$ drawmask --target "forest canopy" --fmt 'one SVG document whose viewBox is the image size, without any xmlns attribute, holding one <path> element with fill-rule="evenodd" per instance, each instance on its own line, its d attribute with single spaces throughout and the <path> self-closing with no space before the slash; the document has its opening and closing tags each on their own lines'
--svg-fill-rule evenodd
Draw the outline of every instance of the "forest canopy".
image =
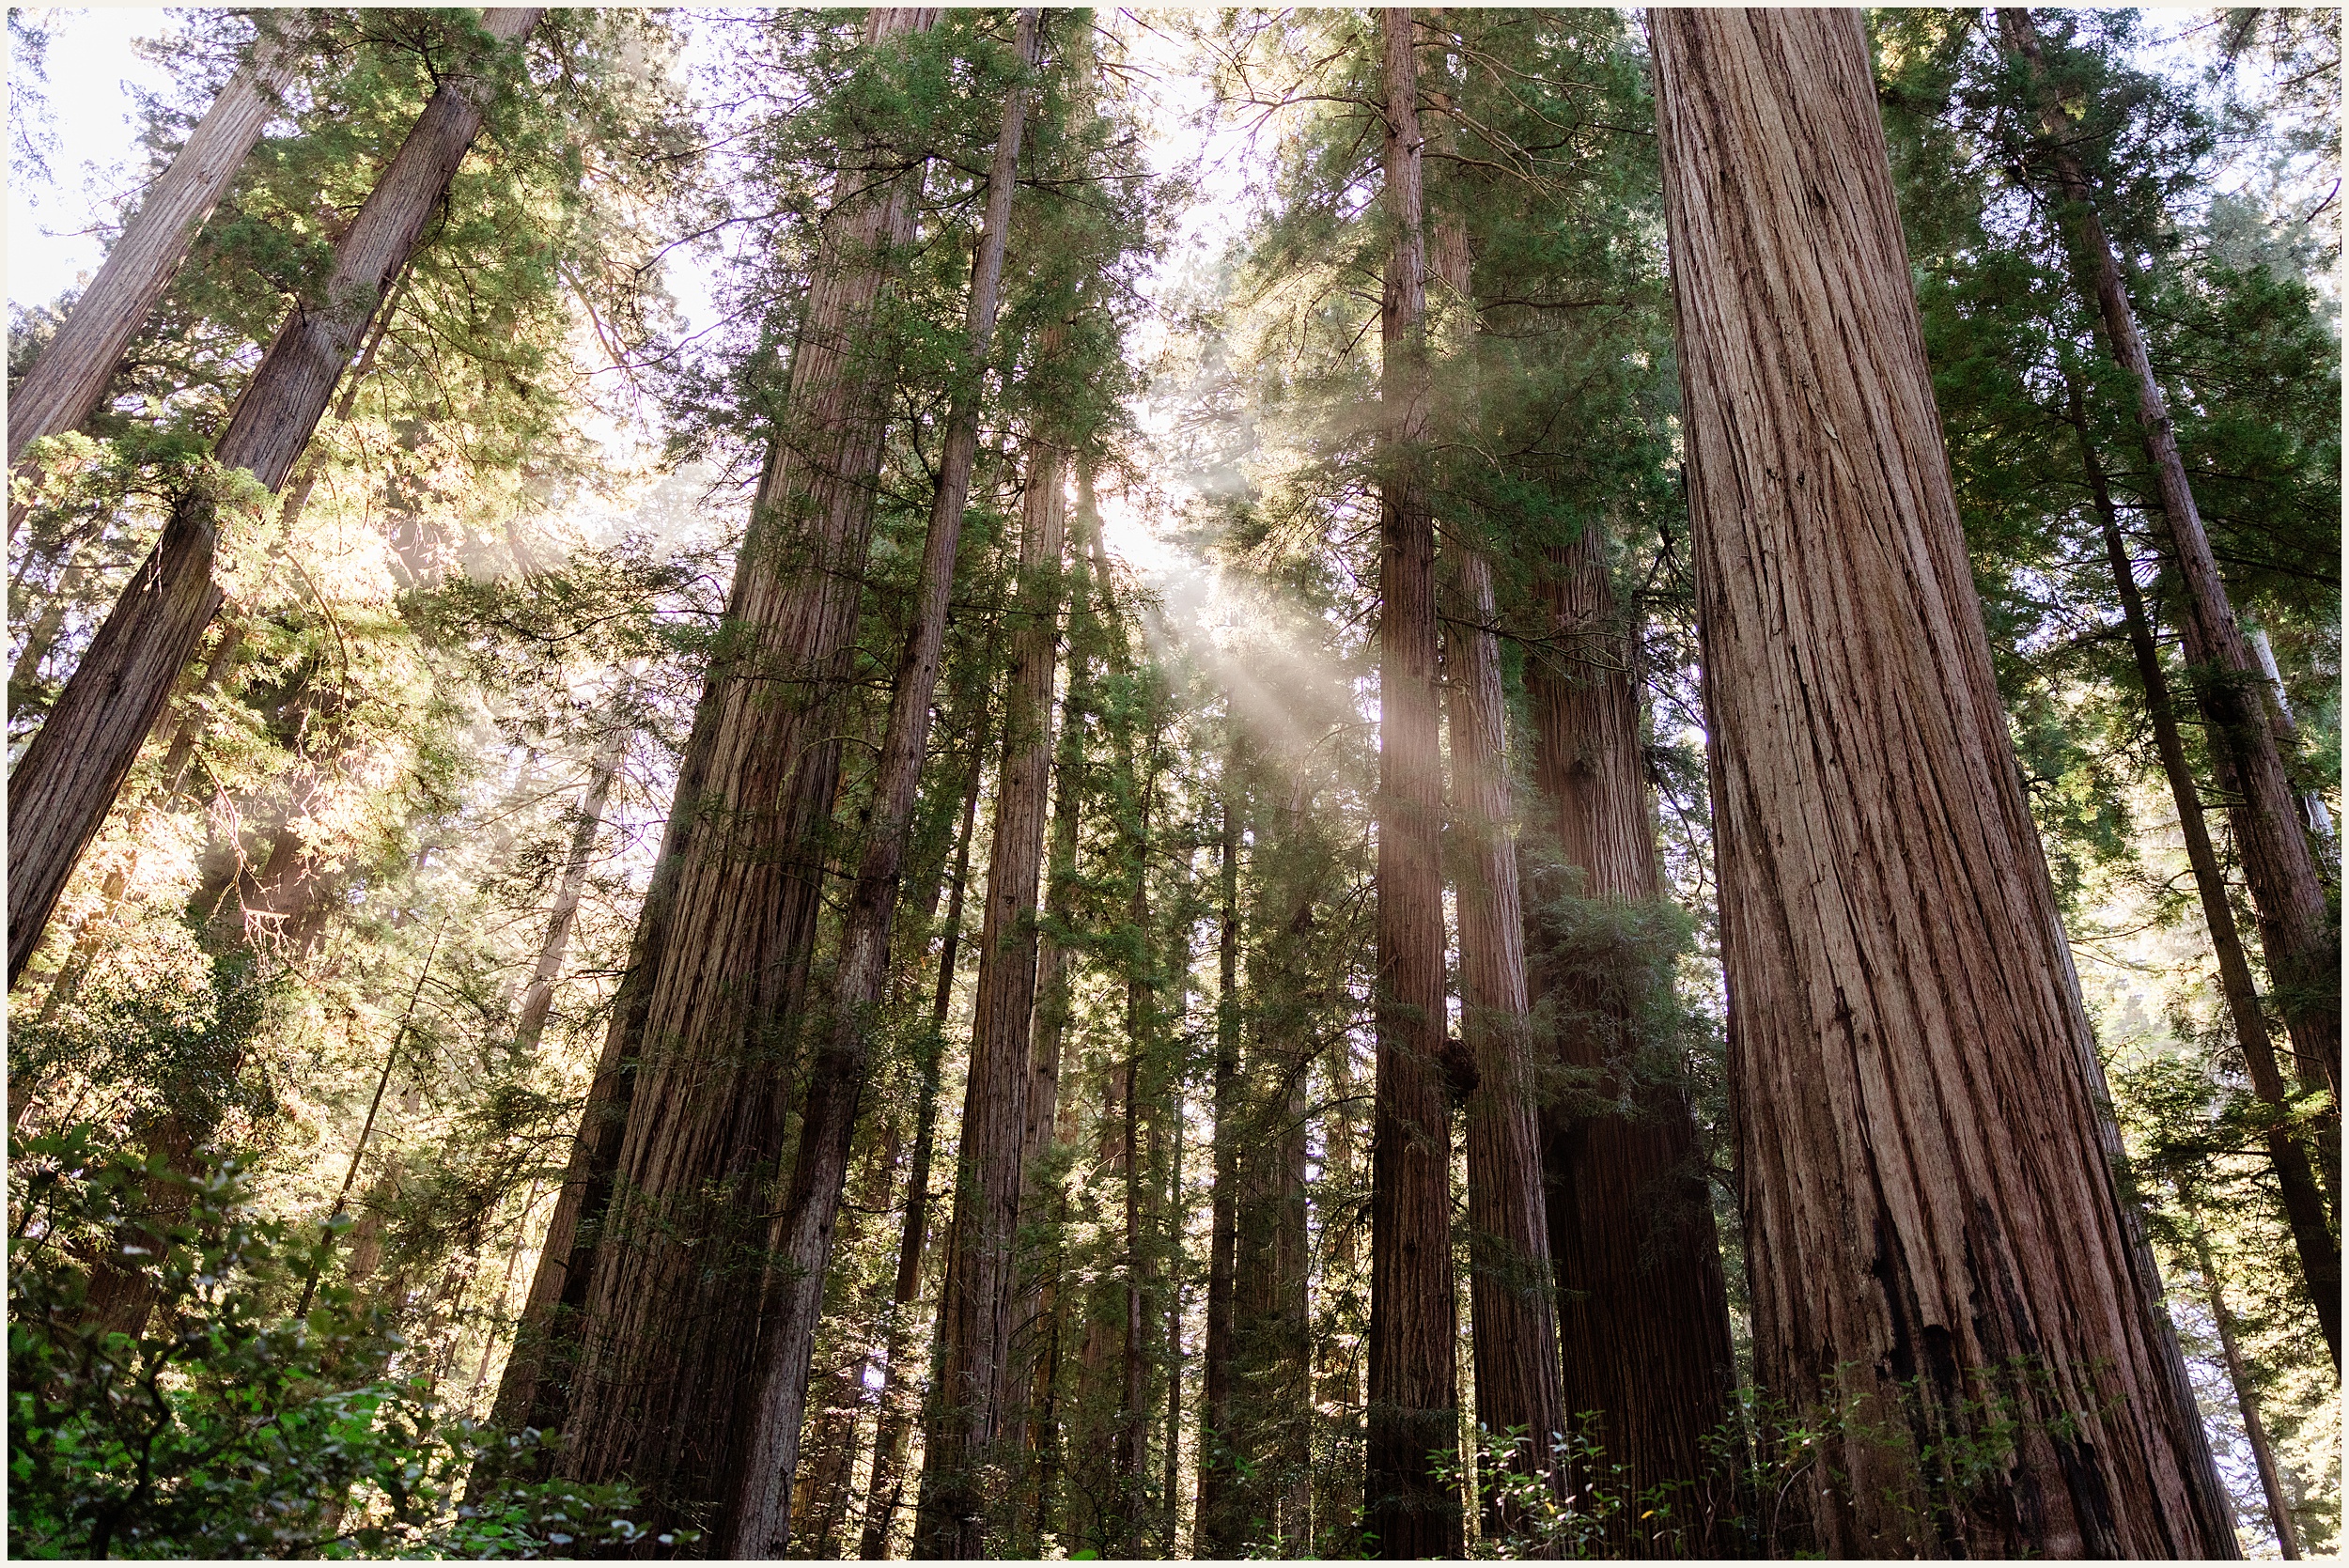
<svg viewBox="0 0 2349 1568">
<path fill-rule="evenodd" d="M 87 253 L 70 287 L 8 302 L 8 1549 L 24 1557 L 631 1556 L 746 1558 L 2324 1556 L 2341 1549 L 2341 13 L 2334 9 L 366 8 L 9 11 L 8 70 L 13 278 Z M 123 71 L 124 136 L 88 131 Z"/>
</svg>

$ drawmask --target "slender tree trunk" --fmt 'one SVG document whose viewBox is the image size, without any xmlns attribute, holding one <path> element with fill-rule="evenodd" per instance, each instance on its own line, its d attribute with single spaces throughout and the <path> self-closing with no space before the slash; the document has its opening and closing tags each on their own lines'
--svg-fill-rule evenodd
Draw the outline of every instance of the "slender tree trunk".
<svg viewBox="0 0 2349 1568">
<path fill-rule="evenodd" d="M 554 986 L 559 978 L 609 794 L 626 752 L 627 730 L 617 728 L 601 745 L 591 765 L 588 785 L 578 803 L 573 835 L 537 961 L 518 1012 L 513 1039 L 516 1051 L 526 1053 L 536 1048 L 549 1017 Z"/>
<path fill-rule="evenodd" d="M 2271 1526 L 2283 1560 L 2300 1560 L 2296 1531 L 2277 1457 L 2262 1419 L 2257 1392 L 2239 1351 L 2233 1319 L 2216 1272 L 2206 1237 L 2197 1228 L 2193 1236 L 2197 1261 L 2220 1343 L 2223 1358 L 2238 1405 L 2268 1508 Z"/>
<path fill-rule="evenodd" d="M 155 182 L 40 355 L 8 398 L 8 465 L 13 471 L 30 442 L 77 428 L 92 414 L 126 349 L 184 260 L 204 223 L 229 188 L 257 144 L 301 57 L 299 13 L 280 19 L 264 12 L 248 59 L 230 79 Z M 19 520 L 11 508 L 11 542 Z"/>
<path fill-rule="evenodd" d="M 1186 1119 L 1183 1079 L 1178 1072 L 1172 1086 L 1171 1103 L 1161 1114 L 1170 1130 L 1162 1241 L 1165 1262 L 1161 1309 L 1167 1395 L 1161 1452 L 1159 1556 L 1169 1558 L 1179 1557 L 1179 1483 L 1180 1432 L 1183 1411 L 1183 1358 L 1180 1329 L 1188 1264 L 1183 1240 L 1182 1188 Z M 1178 926 L 1175 939 L 1183 970 L 1188 970 L 1188 923 Z"/>
<path fill-rule="evenodd" d="M 1373 1141 L 1371 1301 L 1365 1526 L 1383 1558 L 1457 1557 L 1463 1545 L 1458 1495 L 1431 1473 L 1438 1455 L 1457 1446 L 1455 1300 L 1450 1237 L 1449 1104 L 1439 1056 L 1445 1028 L 1444 939 L 1439 857 L 1442 784 L 1438 750 L 1433 521 L 1417 470 L 1428 417 L 1424 356 L 1425 251 L 1421 192 L 1421 150 L 1411 11 L 1407 8 L 1380 12 L 1385 97 L 1385 193 L 1397 236 L 1382 299 L 1380 660 L 1380 778 L 1377 816 L 1377 982 L 1375 995 L 1377 1072 Z"/>
<path fill-rule="evenodd" d="M 978 405 L 992 345 L 1015 178 L 1029 94 L 1023 86 L 1007 95 L 989 176 L 986 211 L 968 302 L 969 379 L 951 407 L 937 494 L 916 589 L 913 619 L 898 667 L 876 774 L 868 841 L 848 906 L 833 983 L 832 1018 L 810 1076 L 795 1168 L 770 1248 L 770 1303 L 761 1313 L 761 1365 L 744 1409 L 749 1435 L 739 1488 L 720 1540 L 722 1555 L 748 1558 L 778 1557 L 786 1547 L 809 1365 L 857 1112 L 869 1067 L 869 1046 L 887 980 L 890 941 L 943 645 L 962 521 L 976 449 Z M 1015 49 L 1022 65 L 1033 67 L 1037 50 L 1038 8 L 1020 10 Z"/>
<path fill-rule="evenodd" d="M 971 1059 L 962 1121 L 955 1240 L 941 1303 L 941 1359 L 925 1425 L 925 1458 L 916 1526 L 915 1554 L 926 1558 L 978 1558 L 997 1501 L 986 1492 L 979 1468 L 996 1437 L 1007 1388 L 1016 1240 L 1020 1205 L 1035 975 L 1037 895 L 1051 756 L 1050 704 L 1066 518 L 1066 453 L 1046 436 L 1032 434 L 1021 537 L 1019 621 L 1013 638 L 1003 753 L 988 875 Z"/>
<path fill-rule="evenodd" d="M 1234 737 L 1226 755 L 1221 801 L 1219 986 L 1213 1081 L 1214 1130 L 1209 1256 L 1194 1528 L 1194 1554 L 1221 1559 L 1236 1557 L 1244 1544 L 1247 1519 L 1237 1511 L 1239 1452 L 1234 1446 L 1232 1381 L 1237 1284 L 1241 1073 L 1240 1053 L 1240 1004 L 1237 988 L 1240 922 L 1238 896 L 1238 814 L 1234 797 L 1238 781 L 1238 738 Z"/>
<path fill-rule="evenodd" d="M 922 1091 L 889 1318 L 884 1340 L 884 1369 L 860 1558 L 870 1561 L 883 1559 L 900 1498 L 908 1444 L 914 1412 L 906 1387 L 915 1305 L 919 1297 L 929 1212 L 931 1177 L 944 1026 L 950 1003 L 962 924 L 972 841 L 987 745 L 984 716 L 974 733 L 949 888 L 934 1002 L 921 1059 Z"/>
<path fill-rule="evenodd" d="M 594 1483 L 628 1475 L 646 1493 L 645 1518 L 665 1522 L 729 1498 L 748 1433 L 731 1418 L 755 1372 L 759 1298 L 767 1250 L 755 1195 L 781 1153 L 841 741 L 828 719 L 848 673 L 894 364 L 872 326 L 911 223 L 918 170 L 894 172 L 895 151 L 878 151 L 886 178 L 858 168 L 842 171 L 791 365 L 786 409 L 747 542 L 703 715 L 710 729 L 699 807 L 678 835 L 678 869 L 638 1038 L 661 1048 L 642 1055 L 586 1296 L 560 1469 L 568 1478 Z M 931 25 L 931 8 L 875 8 L 866 21 L 867 48 Z"/>
<path fill-rule="evenodd" d="M 55 588 L 25 632 L 24 643 L 8 678 L 8 713 L 10 723 L 39 709 L 41 696 L 36 686 L 41 665 L 54 646 L 70 607 L 80 591 L 86 575 L 84 561 L 77 559 L 64 567 Z"/>
<path fill-rule="evenodd" d="M 2276 1060 L 2254 981 L 2227 895 L 2226 884 L 2186 753 L 2150 619 L 2088 427 L 2080 389 L 2070 385 L 2071 413 L 2160 759 L 2169 783 L 2220 974 L 2221 988 L 2255 1094 L 2265 1104 L 2281 1110 L 2290 1098 Z M 2308 1153 L 2286 1127 L 2277 1125 L 2264 1134 L 2305 1284 L 2339 1373 L 2341 1363 L 2341 1254 Z M 2338 1140 L 2338 1115 L 2328 1124 L 2332 1138 Z"/>
<path fill-rule="evenodd" d="M 176 503 L 161 538 L 130 582 L 9 777 L 9 985 L 21 974 L 72 870 L 110 809 L 140 746 L 223 599 L 210 570 L 226 486 L 205 476 Z M 212 456 L 223 474 L 245 471 L 264 490 L 275 491 L 300 458 L 384 292 L 410 258 L 483 122 L 482 88 L 474 77 L 459 75 L 438 90 L 335 249 L 334 270 L 320 299 L 305 303 L 287 319 L 248 385 Z M 535 8 L 484 11 L 482 25 L 495 42 L 507 45 L 525 34 L 542 12 Z"/>
<path fill-rule="evenodd" d="M 1135 932 L 1127 985 L 1127 1043 L 1122 1089 L 1123 1264 L 1125 1308 L 1117 1473 L 1123 1555 L 1133 1560 L 1143 1556 L 1146 1438 L 1144 1321 L 1147 1273 L 1141 1199 L 1143 1179 L 1141 1131 L 1141 1066 L 1150 1024 L 1147 935 L 1149 916 L 1147 894 L 1148 790 L 1143 789 L 1134 889 L 1128 907 L 1128 923 Z"/>
<path fill-rule="evenodd" d="M 1821 1442 L 1820 1496 L 1809 1501 L 1819 1547 L 1830 1554 L 2232 1556 L 2235 1547 L 2193 1402 L 2165 1349 L 2163 1309 L 2138 1268 L 2129 1219 L 2099 1132 L 2100 1071 L 2007 736 L 1941 443 L 1859 13 L 1660 10 L 1651 13 L 1704 655 L 1731 1040 L 1759 1382 L 1801 1412 L 1828 1401 L 1849 1418 Z M 1945 1457 L 1964 1444 L 1992 1444 L 1994 1476 L 1970 1485 Z"/>
<path fill-rule="evenodd" d="M 1604 533 L 1594 520 L 1573 544 L 1549 551 L 1538 582 L 1560 654 L 1535 660 L 1528 672 L 1535 730 L 1534 778 L 1573 888 L 1543 887 L 1538 905 L 1570 893 L 1582 918 L 1535 921 L 1557 1063 L 1588 1086 L 1544 1106 L 1541 1115 L 1550 1251 L 1556 1269 L 1566 1413 L 1596 1416 L 1601 1471 L 1631 1497 L 1659 1483 L 1698 1482 L 1713 1467 L 1706 1441 L 1730 1416 L 1735 1361 L 1719 1247 L 1694 1121 L 1680 1087 L 1677 1042 L 1650 1042 L 1643 1032 L 1672 982 L 1647 943 L 1660 891 L 1635 664 L 1637 638 L 1609 582 Z M 1718 1544 L 1669 1536 L 1691 1521 L 1675 1515 L 1659 1530 L 1633 1516 L 1610 1522 L 1612 1547 L 1641 1553 L 1703 1552 Z"/>
<path fill-rule="evenodd" d="M 2069 225 L 2079 287 L 2092 297 L 2108 350 L 2136 388 L 2139 422 L 2183 590 L 2181 617 L 2190 680 L 2209 728 L 2217 780 L 2223 792 L 2241 802 L 2231 810 L 2239 852 L 2256 908 L 2279 1004 L 2305 1074 L 2320 1079 L 2339 1098 L 2341 936 L 2328 909 L 2325 884 L 2294 794 L 2291 772 L 2271 726 L 2261 670 L 2240 629 L 2191 492 L 2163 394 L 2094 203 L 2094 190 L 2065 141 L 2075 125 L 2057 100 L 2028 9 L 2005 8 L 1998 15 L 2007 53 L 2027 65 L 2039 95 L 2050 164 Z"/>
</svg>

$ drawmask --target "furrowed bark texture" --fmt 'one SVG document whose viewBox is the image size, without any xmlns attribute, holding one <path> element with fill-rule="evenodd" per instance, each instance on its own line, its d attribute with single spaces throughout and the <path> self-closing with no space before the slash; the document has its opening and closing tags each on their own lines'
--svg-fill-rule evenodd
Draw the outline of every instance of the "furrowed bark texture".
<svg viewBox="0 0 2349 1568">
<path fill-rule="evenodd" d="M 1608 577 L 1604 534 L 1595 520 L 1573 544 L 1550 551 L 1538 582 L 1562 655 L 1535 660 L 1528 673 L 1534 718 L 1536 785 L 1584 918 L 1570 937 L 1537 913 L 1534 925 L 1557 1063 L 1583 1081 L 1541 1109 L 1550 1256 L 1556 1272 L 1565 1411 L 1571 1420 L 1595 1412 L 1604 1467 L 1620 1466 L 1627 1491 L 1703 1477 L 1710 1465 L 1704 1440 L 1729 1416 L 1735 1359 L 1718 1242 L 1694 1122 L 1677 1081 L 1678 1062 L 1640 1034 L 1657 990 L 1672 983 L 1641 947 L 1641 918 L 1660 898 L 1650 787 L 1645 767 L 1635 637 Z M 1610 1538 L 1620 1549 L 1647 1552 L 1657 1545 L 1636 1519 L 1623 1519 Z M 1541 888 L 1537 903 L 1563 890 Z"/>
<path fill-rule="evenodd" d="M 1460 622 L 1450 630 L 1447 690 L 1454 781 L 1454 823 L 1464 851 L 1456 862 L 1463 1030 L 1473 1053 L 1477 1079 L 1466 1105 L 1471 1314 L 1477 1424 L 1490 1434 L 1521 1433 L 1510 1467 L 1532 1475 L 1551 1469 L 1554 1434 L 1564 1431 L 1548 1207 L 1532 1063 L 1524 926 L 1505 761 L 1505 708 L 1491 567 L 1480 551 L 1459 544 L 1456 575 Z M 1498 1531 L 1516 1529 L 1522 1522 L 1496 1505 L 1490 1521 Z"/>
<path fill-rule="evenodd" d="M 910 631 L 896 672 L 876 774 L 867 844 L 850 896 L 834 972 L 832 1014 L 810 1073 L 793 1173 L 770 1246 L 769 1299 L 759 1315 L 760 1363 L 740 1420 L 748 1434 L 741 1478 L 719 1546 L 723 1556 L 760 1559 L 781 1556 L 787 1543 L 809 1367 L 858 1109 L 869 1069 L 870 1044 L 888 975 L 892 932 L 941 662 L 963 518 L 976 450 L 978 403 L 993 339 L 1014 183 L 1029 94 L 1023 85 L 1007 95 L 989 175 L 987 203 L 968 304 L 969 382 L 953 401 Z M 1028 7 L 1019 13 L 1015 49 L 1023 67 L 1034 65 L 1039 10 Z"/>
<path fill-rule="evenodd" d="M 625 753 L 628 731 L 620 727 L 601 745 L 591 766 L 589 784 L 578 803 L 573 835 L 537 962 L 520 1006 L 514 1032 L 514 1047 L 519 1053 L 534 1050 L 542 1035 L 551 1012 L 552 1001 L 582 898 L 595 844 L 608 798 Z"/>
<path fill-rule="evenodd" d="M 818 837 L 829 815 L 841 742 L 826 720 L 846 675 L 871 528 L 892 365 L 875 323 L 897 250 L 910 241 L 916 173 L 873 181 L 861 170 L 842 173 L 796 346 L 786 412 L 720 638 L 726 678 L 713 685 L 703 801 L 681 835 L 677 887 L 648 991 L 627 1124 L 586 1295 L 560 1472 L 596 1483 L 629 1476 L 645 1491 L 646 1521 L 704 1517 L 725 1499 L 744 1434 L 730 1415 L 753 1369 L 767 1236 L 752 1217 L 779 1150 L 822 868 Z M 869 13 L 867 46 L 930 26 L 934 8 L 880 8 Z"/>
<path fill-rule="evenodd" d="M 1759 1382 L 1799 1409 L 1833 1400 L 1845 1413 L 1822 1456 L 1847 1479 L 1812 1500 L 1817 1546 L 1831 1555 L 2233 1556 L 2235 1546 L 2192 1400 L 2164 1355 L 2161 1306 L 2137 1270 L 2129 1222 L 2103 1151 L 2092 1040 L 2005 730 L 1940 439 L 1859 12 L 1659 10 L 1651 14 L 1703 639 L 1731 1040 Z M 1987 1440 L 2006 1452 L 1989 1481 L 1968 1485 L 1946 1467 L 1952 1445 Z M 1985 1431 L 2002 1414 L 2012 1445 Z"/>
<path fill-rule="evenodd" d="M 2083 397 L 2073 382 L 2071 411 L 2148 713 L 2219 970 L 2221 989 L 2255 1094 L 2279 1110 L 2289 1099 L 2271 1040 L 2183 740 L 2153 629 L 2098 457 L 2087 429 Z M 2341 1256 L 2309 1151 L 2280 1125 L 2263 1135 L 2307 1290 L 2339 1372 L 2341 1361 Z M 2338 1138 L 2337 1116 L 2328 1128 Z"/>
<path fill-rule="evenodd" d="M 2093 187 L 2065 141 L 2077 129 L 2058 100 L 2028 9 L 2004 8 L 1999 13 L 2001 39 L 2009 54 L 2025 63 L 2039 91 L 2047 159 L 2061 197 L 2080 288 L 2092 296 L 2108 351 L 2135 386 L 2139 427 L 2183 589 L 2181 623 L 2190 680 L 2211 735 L 2216 783 L 2234 803 L 2229 812 L 2280 1009 L 2304 1071 L 2320 1079 L 2339 1098 L 2341 936 L 2328 909 L 2324 883 L 2269 713 L 2263 672 L 2237 622 L 2187 480 L 2165 398 L 2107 234 L 2095 210 Z"/>
<path fill-rule="evenodd" d="M 76 428 L 91 416 L 126 349 L 184 260 L 206 219 L 226 193 L 263 131 L 300 56 L 264 13 L 247 62 L 231 77 L 141 203 L 47 346 L 8 400 L 8 466 L 13 471 L 30 442 Z M 299 24 L 298 12 L 283 20 Z"/>
<path fill-rule="evenodd" d="M 981 1556 L 986 1527 L 1003 1500 L 988 1492 L 979 1469 L 996 1437 L 1007 1386 L 1015 1248 L 1020 1204 L 1036 952 L 1036 909 L 1051 753 L 1050 699 L 1058 635 L 1059 580 L 1066 529 L 1066 453 L 1039 436 L 1030 442 L 1020 553 L 1020 621 L 1013 636 L 1004 741 L 984 916 L 972 1053 L 962 1120 L 954 1245 L 941 1301 L 941 1358 L 925 1423 L 925 1459 L 917 1513 L 914 1553 L 923 1558 L 971 1559 Z"/>
<path fill-rule="evenodd" d="M 922 1058 L 922 1091 L 884 1350 L 884 1366 L 860 1559 L 884 1560 L 901 1495 L 908 1444 L 914 1417 L 907 1367 L 928 1228 L 931 1179 L 944 1023 L 950 1006 L 969 872 L 971 845 L 988 742 L 984 706 L 973 737 L 947 901 L 933 1009 Z"/>
<path fill-rule="evenodd" d="M 224 598 L 210 573 L 219 529 L 221 488 L 201 480 L 175 504 L 161 538 L 128 584 L 9 777 L 8 902 L 10 986 L 38 945 L 55 903 L 85 848 L 102 824 L 142 744 Z M 219 470 L 249 472 L 264 489 L 275 492 L 303 454 L 384 293 L 407 263 L 483 122 L 479 85 L 472 77 L 453 77 L 435 93 L 334 251 L 334 269 L 320 295 L 299 305 L 279 329 L 212 454 Z M 485 10 L 482 26 L 501 45 L 523 37 L 542 13 L 537 8 Z"/>
<path fill-rule="evenodd" d="M 1430 1473 L 1436 1454 L 1457 1447 L 1455 1296 L 1450 1234 L 1449 1104 L 1439 1056 L 1445 1028 L 1443 923 L 1439 849 L 1442 804 L 1436 687 L 1437 625 L 1433 577 L 1434 526 L 1412 450 L 1426 438 L 1425 257 L 1412 16 L 1405 8 L 1379 13 L 1384 67 L 1386 203 L 1397 234 L 1382 297 L 1380 660 L 1380 778 L 1377 816 L 1377 959 L 1365 1522 L 1380 1556 L 1403 1559 L 1458 1556 L 1463 1544 L 1459 1495 Z"/>
<path fill-rule="evenodd" d="M 1194 1522 L 1194 1554 L 1221 1559 L 1237 1555 L 1248 1520 L 1235 1510 L 1238 1482 L 1232 1398 L 1238 1201 L 1240 1063 L 1237 982 L 1240 919 L 1238 898 L 1238 816 L 1233 797 L 1237 779 L 1237 742 L 1226 753 L 1220 833 L 1220 921 L 1218 1010 L 1212 1087 L 1214 1122 L 1208 1281 L 1203 1356 L 1199 1449 Z"/>
</svg>

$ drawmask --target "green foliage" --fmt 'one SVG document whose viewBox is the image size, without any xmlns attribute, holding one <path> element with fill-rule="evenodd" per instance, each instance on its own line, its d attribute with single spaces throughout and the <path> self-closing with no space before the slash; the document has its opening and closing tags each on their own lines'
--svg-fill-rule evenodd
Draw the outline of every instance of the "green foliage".
<svg viewBox="0 0 2349 1568">
<path fill-rule="evenodd" d="M 335 1230 L 256 1215 L 243 1171 L 231 1156 L 202 1160 L 192 1172 L 113 1155 L 85 1124 L 12 1147 L 9 1384 L 9 1549 L 25 1557 L 542 1556 L 637 1540 L 625 1489 L 549 1483 L 503 1487 L 459 1504 L 459 1490 L 485 1438 L 437 1412 L 428 1380 L 401 1366 L 403 1343 L 382 1312 L 322 1275 L 335 1249 Z M 91 1297 L 99 1269 L 134 1275 L 152 1296 L 152 1311 L 135 1333 L 114 1327 Z M 156 1211 L 169 1205 L 179 1216 L 159 1231 Z"/>
</svg>

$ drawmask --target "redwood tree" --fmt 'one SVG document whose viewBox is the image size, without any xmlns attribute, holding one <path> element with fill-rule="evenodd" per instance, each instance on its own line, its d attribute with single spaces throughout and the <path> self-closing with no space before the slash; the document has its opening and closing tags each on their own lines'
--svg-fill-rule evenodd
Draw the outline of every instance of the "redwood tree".
<svg viewBox="0 0 2349 1568">
<path fill-rule="evenodd" d="M 1651 15 L 1698 578 L 1735 1105 L 1759 1381 L 1799 1410 L 1831 1409 L 1812 1520 L 1829 1554 L 2232 1556 L 2235 1545 L 2192 1398 L 2165 1347 L 2168 1322 L 2134 1258 L 2131 1224 L 2099 1137 L 2100 1068 L 2008 739 L 1939 437 L 1862 24 L 1858 12 L 1658 10 Z"/>
</svg>

